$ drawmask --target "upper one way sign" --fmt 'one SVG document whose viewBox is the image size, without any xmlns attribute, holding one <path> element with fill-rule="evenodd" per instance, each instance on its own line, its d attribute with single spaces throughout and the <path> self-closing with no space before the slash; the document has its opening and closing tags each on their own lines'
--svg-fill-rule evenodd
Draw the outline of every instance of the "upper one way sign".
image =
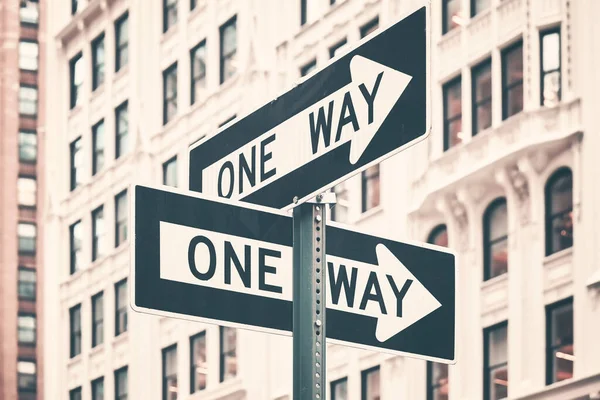
<svg viewBox="0 0 600 400">
<path fill-rule="evenodd" d="M 428 8 L 422 7 L 404 19 L 363 39 L 356 47 L 281 96 L 234 123 L 226 126 L 215 135 L 197 143 L 190 149 L 189 189 L 209 195 L 284 209 L 292 206 L 294 197 L 302 202 L 426 137 L 429 131 L 430 112 L 428 95 Z"/>
</svg>

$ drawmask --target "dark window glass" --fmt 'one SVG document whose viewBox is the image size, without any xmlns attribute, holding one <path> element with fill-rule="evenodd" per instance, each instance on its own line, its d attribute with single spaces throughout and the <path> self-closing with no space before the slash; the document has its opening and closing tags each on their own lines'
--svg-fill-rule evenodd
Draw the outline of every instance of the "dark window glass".
<svg viewBox="0 0 600 400">
<path fill-rule="evenodd" d="M 28 131 L 20 131 L 18 139 L 19 153 L 19 161 L 26 163 L 35 163 L 37 160 L 37 136 L 36 132 Z"/>
<path fill-rule="evenodd" d="M 37 386 L 37 373 L 36 362 L 33 360 L 23 360 L 19 359 L 17 362 L 17 383 L 19 392 L 36 392 Z"/>
<path fill-rule="evenodd" d="M 103 292 L 100 292 L 92 297 L 92 348 L 98 346 L 104 342 L 104 326 L 103 321 L 104 317 Z"/>
<path fill-rule="evenodd" d="M 177 113 L 177 64 L 176 62 L 163 72 L 163 124 L 166 124 L 174 118 Z"/>
<path fill-rule="evenodd" d="M 237 332 L 235 328 L 220 326 L 220 382 L 223 382 L 229 379 L 235 378 L 237 374 L 238 363 L 237 358 Z"/>
<path fill-rule="evenodd" d="M 236 16 L 235 16 L 220 27 L 220 82 L 221 84 L 234 75 L 236 70 L 235 61 L 237 50 L 237 33 Z"/>
<path fill-rule="evenodd" d="M 518 42 L 502 52 L 502 79 L 503 119 L 507 118 L 518 113 L 523 110 L 523 61 L 522 42 Z"/>
<path fill-rule="evenodd" d="M 336 0 L 330 0 L 330 5 L 334 5 L 336 2 Z"/>
<path fill-rule="evenodd" d="M 316 68 L 316 59 L 315 59 L 310 62 L 303 66 L 302 66 L 300 70 L 301 76 L 305 76 L 307 75 Z"/>
<path fill-rule="evenodd" d="M 381 396 L 381 392 L 380 387 L 381 387 L 380 378 L 380 370 L 379 366 L 361 372 L 361 400 L 380 400 Z"/>
<path fill-rule="evenodd" d="M 360 28 L 360 35 L 362 39 L 379 28 L 379 18 L 377 17 L 372 20 Z"/>
<path fill-rule="evenodd" d="M 18 250 L 19 254 L 26 255 L 32 255 L 36 253 L 36 248 L 37 228 L 36 224 L 19 222 L 17 227 L 18 243 Z"/>
<path fill-rule="evenodd" d="M 104 168 L 104 151 L 105 147 L 104 136 L 104 120 L 101 120 L 93 126 L 92 129 L 92 175 L 94 175 Z"/>
<path fill-rule="evenodd" d="M 190 10 L 194 10 L 196 8 L 197 4 L 197 0 L 190 0 Z"/>
<path fill-rule="evenodd" d="M 19 90 L 19 111 L 20 115 L 31 117 L 37 117 L 38 87 L 22 84 L 21 84 Z"/>
<path fill-rule="evenodd" d="M 76 388 L 69 391 L 69 400 L 82 400 L 82 390 L 81 386 Z"/>
<path fill-rule="evenodd" d="M 171 27 L 176 25 L 178 18 L 178 10 L 177 12 L 178 0 L 163 0 L 163 33 L 167 32 Z"/>
<path fill-rule="evenodd" d="M 24 268 L 20 267 L 18 271 L 18 293 L 19 299 L 24 300 L 36 300 L 36 271 L 33 269 Z"/>
<path fill-rule="evenodd" d="M 82 86 L 84 77 L 83 64 L 82 53 L 79 53 L 70 60 L 70 108 L 72 109 L 77 106 L 81 102 L 82 90 Z"/>
<path fill-rule="evenodd" d="M 18 341 L 19 345 L 35 345 L 36 341 L 36 316 L 31 314 L 18 314 L 17 333 Z"/>
<path fill-rule="evenodd" d="M 191 104 L 194 104 L 206 87 L 206 41 L 204 40 L 191 50 L 190 55 L 191 53 Z"/>
<path fill-rule="evenodd" d="M 331 400 L 348 400 L 348 386 L 347 388 L 348 378 L 343 378 L 338 380 L 331 382 Z"/>
<path fill-rule="evenodd" d="M 81 5 L 79 0 L 71 0 L 71 13 L 72 15 L 76 14 L 79 9 L 80 9 L 80 5 Z"/>
<path fill-rule="evenodd" d="M 191 384 L 190 393 L 194 393 L 205 389 L 207 384 L 208 368 L 207 358 L 206 335 L 205 331 L 198 334 L 190 338 L 190 347 L 191 353 L 190 360 L 191 364 L 190 369 L 190 380 Z"/>
<path fill-rule="evenodd" d="M 105 230 L 104 219 L 103 206 L 101 206 L 92 211 L 92 262 L 96 260 L 102 256 L 105 252 Z"/>
<path fill-rule="evenodd" d="M 308 0 L 300 0 L 300 25 L 302 26 L 306 24 L 308 15 L 308 8 L 307 10 L 308 4 Z"/>
<path fill-rule="evenodd" d="M 507 330 L 507 322 L 488 328 L 484 330 L 484 400 L 498 400 L 508 398 L 508 353 Z"/>
<path fill-rule="evenodd" d="M 127 314 L 127 303 L 128 305 L 127 296 L 127 279 L 125 279 L 115 284 L 115 337 L 127 331 L 128 327 Z"/>
<path fill-rule="evenodd" d="M 490 58 L 472 69 L 472 103 L 473 107 L 472 114 L 473 136 L 481 131 L 490 127 L 492 123 L 492 86 L 491 63 Z"/>
<path fill-rule="evenodd" d="M 362 213 L 372 208 L 379 206 L 380 202 L 380 186 L 379 163 L 361 172 L 362 182 Z"/>
<path fill-rule="evenodd" d="M 70 321 L 70 357 L 72 358 L 80 354 L 81 352 L 81 305 L 79 304 L 69 309 Z"/>
<path fill-rule="evenodd" d="M 548 180 L 545 187 L 546 207 L 546 255 L 550 255 L 556 252 L 572 247 L 573 243 L 573 188 L 572 173 L 570 169 L 566 168 L 561 168 L 552 175 Z"/>
<path fill-rule="evenodd" d="M 490 279 L 508 272 L 508 226 L 507 203 L 505 198 L 500 198 L 491 203 L 484 214 L 483 222 L 484 232 L 484 280 Z"/>
<path fill-rule="evenodd" d="M 127 400 L 128 396 L 128 367 L 123 367 L 115 371 L 114 377 L 115 383 L 114 388 L 115 386 L 115 400 Z"/>
<path fill-rule="evenodd" d="M 128 64 L 128 19 L 128 13 L 126 13 L 118 19 L 115 23 L 115 72 L 119 71 L 123 67 Z"/>
<path fill-rule="evenodd" d="M 490 8 L 491 0 L 471 0 L 471 17 L 473 17 L 478 14 Z"/>
<path fill-rule="evenodd" d="M 236 117 L 236 115 L 234 115 L 232 116 L 218 125 L 218 128 L 220 128 L 224 126 L 235 119 Z"/>
<path fill-rule="evenodd" d="M 92 388 L 92 400 L 104 400 L 104 379 L 105 378 L 101 377 L 92 381 L 91 390 Z"/>
<path fill-rule="evenodd" d="M 127 205 L 128 207 L 127 196 L 127 190 L 125 190 L 115 196 L 115 247 L 119 247 L 123 243 L 127 241 L 128 235 L 128 212 Z"/>
<path fill-rule="evenodd" d="M 72 224 L 69 229 L 70 237 L 70 274 L 73 274 L 82 269 L 82 259 L 81 255 L 82 247 L 82 233 L 81 220 L 79 220 Z"/>
<path fill-rule="evenodd" d="M 116 145 L 115 158 L 117 159 L 125 154 L 129 151 L 129 145 L 128 114 L 128 103 L 129 102 L 125 101 L 115 109 L 116 133 Z"/>
<path fill-rule="evenodd" d="M 431 362 L 427 361 L 427 400 L 449 400 L 449 388 L 450 388 L 448 376 L 448 365 L 446 364 Z"/>
<path fill-rule="evenodd" d="M 330 46 L 329 52 L 330 58 L 331 58 L 335 57 L 338 52 L 347 44 L 347 40 L 345 37 L 344 39 L 337 43 L 331 47 Z"/>
<path fill-rule="evenodd" d="M 463 139 L 462 126 L 462 101 L 461 78 L 459 77 L 443 85 L 444 109 L 444 150 L 447 150 L 461 143 Z"/>
<path fill-rule="evenodd" d="M 460 18 L 461 8 L 461 4 L 462 0 L 442 0 L 442 35 L 448 32 L 459 25 L 456 21 Z"/>
<path fill-rule="evenodd" d="M 104 33 L 101 33 L 92 43 L 92 90 L 94 90 L 100 86 L 104 82 L 105 76 L 105 58 L 104 37 Z"/>
<path fill-rule="evenodd" d="M 574 352 L 573 329 L 573 299 L 569 298 L 546 307 L 546 332 L 547 384 L 550 384 L 572 378 L 573 374 L 575 357 Z"/>
<path fill-rule="evenodd" d="M 444 247 L 448 247 L 448 234 L 446 225 L 437 225 L 431 232 L 428 237 L 427 242 L 433 244 Z"/>
<path fill-rule="evenodd" d="M 39 0 L 20 0 L 20 20 L 21 24 L 26 24 L 37 25 L 39 21 Z"/>
<path fill-rule="evenodd" d="M 561 36 L 560 27 L 540 32 L 541 62 L 541 105 L 550 107 L 557 105 L 561 98 Z"/>
<path fill-rule="evenodd" d="M 177 366 L 177 346 L 174 345 L 162 350 L 162 374 L 163 378 L 162 382 L 163 392 L 163 400 L 177 400 L 178 396 Z"/>
<path fill-rule="evenodd" d="M 79 137 L 70 144 L 70 190 L 72 191 L 78 187 L 81 183 L 82 179 L 81 173 L 82 173 L 83 160 L 82 147 L 82 139 L 83 138 Z"/>
<path fill-rule="evenodd" d="M 163 184 L 168 186 L 177 187 L 177 155 L 164 163 L 163 164 Z"/>
</svg>

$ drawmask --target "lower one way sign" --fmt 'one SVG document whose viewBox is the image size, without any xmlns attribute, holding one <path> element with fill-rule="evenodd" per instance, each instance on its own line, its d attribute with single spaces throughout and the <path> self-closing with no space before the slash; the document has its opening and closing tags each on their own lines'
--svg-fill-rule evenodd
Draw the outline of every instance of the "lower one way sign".
<svg viewBox="0 0 600 400">
<path fill-rule="evenodd" d="M 292 218 L 287 213 L 249 204 L 181 194 L 174 191 L 135 185 L 132 212 L 135 235 L 132 244 L 132 307 L 137 311 L 166 316 L 172 316 L 286 335 L 292 335 L 292 233 Z M 455 337 L 456 267 L 455 256 L 449 250 L 435 246 L 407 244 L 362 233 L 334 223 L 328 223 L 326 249 L 326 333 L 328 342 L 449 363 L 455 363 Z"/>
</svg>

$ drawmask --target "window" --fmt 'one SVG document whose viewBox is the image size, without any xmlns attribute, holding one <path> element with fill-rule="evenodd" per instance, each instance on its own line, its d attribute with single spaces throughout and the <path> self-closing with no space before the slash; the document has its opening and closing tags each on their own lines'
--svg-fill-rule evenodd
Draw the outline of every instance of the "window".
<svg viewBox="0 0 600 400">
<path fill-rule="evenodd" d="M 308 16 L 308 0 L 301 0 L 300 3 L 300 25 L 302 26 L 306 24 Z"/>
<path fill-rule="evenodd" d="M 70 144 L 70 190 L 72 191 L 77 188 L 80 184 L 82 179 L 81 174 L 81 170 L 83 162 L 82 147 L 82 139 L 83 138 L 79 137 Z"/>
<path fill-rule="evenodd" d="M 549 384 L 572 378 L 575 360 L 573 338 L 573 299 L 569 298 L 546 307 L 546 344 L 547 374 L 546 383 Z"/>
<path fill-rule="evenodd" d="M 82 242 L 82 234 L 81 219 L 70 226 L 69 231 L 70 229 L 70 275 L 74 274 L 82 268 L 81 252 Z"/>
<path fill-rule="evenodd" d="M 345 37 L 344 39 L 332 46 L 329 50 L 329 52 L 330 58 L 334 58 L 339 51 L 347 44 L 347 40 Z"/>
<path fill-rule="evenodd" d="M 341 379 L 331 382 L 331 400 L 348 400 L 348 390 L 347 386 L 348 380 L 346 377 Z"/>
<path fill-rule="evenodd" d="M 169 186 L 177 187 L 177 156 L 175 156 L 163 164 L 163 184 Z"/>
<path fill-rule="evenodd" d="M 30 315 L 18 314 L 18 343 L 21 345 L 35 345 L 36 341 L 36 315 Z"/>
<path fill-rule="evenodd" d="M 19 177 L 17 181 L 17 191 L 18 203 L 20 206 L 31 207 L 36 207 L 37 188 L 36 179 L 29 177 Z"/>
<path fill-rule="evenodd" d="M 332 188 L 332 190 L 336 195 L 336 202 L 331 209 L 331 220 L 344 223 L 348 222 L 348 217 L 349 203 L 347 187 L 345 182 L 342 182 Z"/>
<path fill-rule="evenodd" d="M 37 87 L 21 84 L 19 90 L 19 113 L 24 116 L 30 116 L 35 117 L 37 114 L 37 108 L 38 92 Z"/>
<path fill-rule="evenodd" d="M 162 384 L 163 390 L 163 400 L 177 400 L 178 394 L 177 371 L 177 345 L 173 345 L 162 350 L 162 372 L 163 380 Z"/>
<path fill-rule="evenodd" d="M 334 5 L 336 2 L 336 0 L 330 0 L 330 5 Z"/>
<path fill-rule="evenodd" d="M 307 75 L 315 69 L 316 69 L 316 59 L 314 59 L 300 68 L 300 72 L 301 76 L 305 76 Z"/>
<path fill-rule="evenodd" d="M 461 0 L 442 0 L 442 34 L 445 34 L 459 25 L 461 10 Z"/>
<path fill-rule="evenodd" d="M 236 352 L 237 344 L 237 333 L 235 328 L 220 326 L 220 382 L 223 382 L 229 379 L 237 377 L 237 356 Z"/>
<path fill-rule="evenodd" d="M 462 101 L 461 78 L 459 77 L 443 85 L 444 115 L 444 151 L 445 151 L 456 145 L 461 143 L 463 138 L 462 129 Z"/>
<path fill-rule="evenodd" d="M 523 63 L 522 42 L 518 42 L 502 52 L 502 78 L 503 120 L 523 110 Z"/>
<path fill-rule="evenodd" d="M 70 321 L 70 357 L 73 358 L 81 353 L 81 305 L 79 304 L 69 309 Z"/>
<path fill-rule="evenodd" d="M 176 25 L 178 19 L 177 6 L 178 0 L 163 0 L 163 33 L 167 32 L 171 27 Z"/>
<path fill-rule="evenodd" d="M 18 273 L 18 295 L 20 300 L 35 300 L 36 296 L 36 270 L 24 268 L 20 267 Z"/>
<path fill-rule="evenodd" d="M 507 203 L 505 198 L 499 198 L 491 203 L 486 210 L 483 217 L 484 255 L 484 280 L 490 279 L 508 272 L 508 226 Z"/>
<path fill-rule="evenodd" d="M 379 25 L 379 18 L 377 17 L 372 20 L 360 28 L 360 34 L 361 38 L 363 38 L 367 36 L 371 33 L 378 29 Z"/>
<path fill-rule="evenodd" d="M 91 388 L 92 396 L 92 400 L 104 400 L 104 379 L 105 378 L 101 377 L 92 381 Z"/>
<path fill-rule="evenodd" d="M 128 372 L 127 367 L 123 367 L 115 371 L 115 400 L 127 400 L 128 392 Z"/>
<path fill-rule="evenodd" d="M 31 255 L 35 254 L 36 250 L 36 242 L 37 232 L 36 225 L 31 223 L 26 223 L 20 222 L 17 227 L 18 241 L 18 246 L 19 254 Z"/>
<path fill-rule="evenodd" d="M 128 64 L 128 14 L 127 12 L 115 21 L 115 72 L 117 72 L 123 67 Z"/>
<path fill-rule="evenodd" d="M 194 104 L 197 98 L 199 98 L 202 92 L 206 87 L 206 41 L 204 40 L 191 50 L 191 69 L 192 73 L 191 76 L 191 104 Z"/>
<path fill-rule="evenodd" d="M 490 8 L 490 6 L 491 0 L 471 0 L 471 17 L 473 17 L 482 12 Z"/>
<path fill-rule="evenodd" d="M 361 372 L 361 400 L 378 400 L 381 398 L 380 389 L 380 370 L 379 365 L 375 367 Z"/>
<path fill-rule="evenodd" d="M 23 24 L 28 24 L 37 25 L 39 20 L 39 4 L 38 0 L 20 0 L 20 22 Z"/>
<path fill-rule="evenodd" d="M 19 156 L 19 161 L 27 163 L 35 163 L 37 160 L 37 136 L 36 132 L 26 131 L 20 131 L 18 136 Z"/>
<path fill-rule="evenodd" d="M 94 90 L 100 86 L 104 82 L 105 76 L 105 56 L 104 37 L 104 33 L 101 33 L 92 43 L 92 90 Z"/>
<path fill-rule="evenodd" d="M 490 127 L 492 123 L 492 86 L 491 63 L 491 59 L 488 59 L 472 69 L 472 121 L 473 137 L 481 131 Z"/>
<path fill-rule="evenodd" d="M 115 196 L 115 215 L 116 223 L 115 230 L 116 228 L 115 237 L 115 247 L 118 247 L 127 240 L 128 230 L 127 189 Z"/>
<path fill-rule="evenodd" d="M 221 84 L 235 74 L 236 68 L 236 61 L 235 61 L 237 50 L 237 35 L 236 16 L 235 16 L 220 27 L 220 82 Z"/>
<path fill-rule="evenodd" d="M 380 202 L 380 180 L 379 163 L 362 172 L 361 176 L 362 178 L 362 213 L 372 208 L 379 206 Z"/>
<path fill-rule="evenodd" d="M 427 400 L 449 400 L 449 389 L 448 368 L 448 364 L 437 363 L 427 361 Z"/>
<path fill-rule="evenodd" d="M 104 328 L 103 321 L 104 317 L 103 296 L 103 292 L 99 292 L 91 298 L 92 308 L 92 348 L 98 346 L 104 342 Z"/>
<path fill-rule="evenodd" d="M 190 10 L 194 10 L 196 8 L 197 4 L 197 0 L 190 0 Z"/>
<path fill-rule="evenodd" d="M 548 180 L 545 188 L 546 208 L 545 212 L 546 216 L 546 255 L 550 255 L 559 251 L 572 247 L 573 243 L 573 190 L 572 173 L 569 168 L 563 167 L 555 172 Z"/>
<path fill-rule="evenodd" d="M 82 53 L 78 53 L 77 55 L 73 57 L 70 61 L 70 108 L 72 109 L 81 103 L 83 76 L 84 76 L 83 65 Z"/>
<path fill-rule="evenodd" d="M 79 0 L 71 0 L 71 14 L 74 15 L 76 14 L 79 8 Z"/>
<path fill-rule="evenodd" d="M 561 98 L 561 39 L 560 26 L 552 29 L 544 31 L 540 33 L 541 60 L 541 105 L 551 107 L 557 105 Z"/>
<path fill-rule="evenodd" d="M 427 242 L 428 243 L 444 247 L 448 247 L 448 234 L 446 225 L 441 224 L 435 227 L 431 232 L 428 237 Z"/>
<path fill-rule="evenodd" d="M 116 140 L 115 159 L 117 159 L 128 152 L 129 148 L 128 133 L 128 103 L 129 102 L 125 101 L 115 109 L 116 136 Z"/>
<path fill-rule="evenodd" d="M 206 332 L 202 332 L 190 338 L 190 346 L 191 354 L 190 359 L 191 363 L 190 370 L 190 384 L 191 382 L 190 394 L 206 389 L 208 370 L 206 340 Z"/>
<path fill-rule="evenodd" d="M 92 176 L 96 175 L 99 171 L 103 169 L 104 163 L 104 120 L 101 120 L 92 127 Z"/>
<path fill-rule="evenodd" d="M 505 322 L 484 330 L 484 394 L 483 398 L 486 400 L 496 400 L 508 398 L 508 354 L 507 331 L 507 323 Z"/>
<path fill-rule="evenodd" d="M 115 284 L 115 336 L 118 336 L 128 330 L 127 324 L 127 279 L 125 279 Z"/>
<path fill-rule="evenodd" d="M 38 70 L 38 62 L 39 48 L 38 43 L 30 41 L 25 41 L 21 40 L 19 43 L 19 67 L 21 70 L 36 71 Z"/>
<path fill-rule="evenodd" d="M 92 262 L 96 260 L 102 256 L 105 252 L 105 229 L 103 211 L 103 206 L 99 206 L 99 207 L 92 211 Z"/>
<path fill-rule="evenodd" d="M 19 392 L 35 392 L 37 385 L 37 376 L 36 365 L 35 361 L 31 360 L 17 360 L 17 378 L 18 388 Z"/>
<path fill-rule="evenodd" d="M 166 124 L 173 119 L 177 112 L 177 64 L 176 62 L 163 72 L 163 124 Z"/>
</svg>

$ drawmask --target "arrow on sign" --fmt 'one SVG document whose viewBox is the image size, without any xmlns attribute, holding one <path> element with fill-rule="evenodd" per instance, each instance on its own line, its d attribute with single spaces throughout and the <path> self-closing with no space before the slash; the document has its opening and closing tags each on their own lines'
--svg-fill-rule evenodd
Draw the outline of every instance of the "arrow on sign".
<svg viewBox="0 0 600 400">
<path fill-rule="evenodd" d="M 351 82 L 251 141 L 225 157 L 213 163 L 202 171 L 203 193 L 228 198 L 237 199 L 246 196 L 291 172 L 334 150 L 345 143 L 350 142 L 349 160 L 351 164 L 356 164 L 413 77 L 361 56 L 355 55 L 350 62 Z M 296 151 L 290 152 L 290 147 Z"/>
</svg>

